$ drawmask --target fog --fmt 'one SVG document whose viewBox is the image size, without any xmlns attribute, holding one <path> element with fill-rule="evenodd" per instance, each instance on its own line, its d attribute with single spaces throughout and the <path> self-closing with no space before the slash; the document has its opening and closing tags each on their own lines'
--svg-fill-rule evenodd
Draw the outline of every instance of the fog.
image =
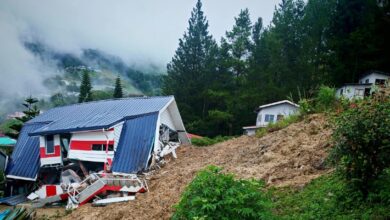
<svg viewBox="0 0 390 220">
<path fill-rule="evenodd" d="M 76 54 L 80 54 L 81 49 L 86 48 L 98 49 L 120 57 L 128 64 L 141 66 L 150 63 L 160 66 L 164 68 L 173 55 L 178 43 L 187 27 L 191 11 L 195 4 L 196 0 L 146 0 L 142 1 L 128 0 L 109 1 L 105 0 L 86 1 L 28 0 L 2 0 L 0 8 L 0 97 L 4 102 L 5 97 L 44 93 L 46 92 L 42 82 L 44 78 L 56 72 L 55 68 L 39 60 L 23 47 L 23 41 L 39 41 L 56 50 Z M 270 23 L 277 0 L 203 0 L 203 8 L 210 24 L 210 32 L 218 41 L 234 23 L 234 17 L 244 8 L 249 8 L 253 23 L 258 17 L 262 17 L 266 25 Z"/>
</svg>

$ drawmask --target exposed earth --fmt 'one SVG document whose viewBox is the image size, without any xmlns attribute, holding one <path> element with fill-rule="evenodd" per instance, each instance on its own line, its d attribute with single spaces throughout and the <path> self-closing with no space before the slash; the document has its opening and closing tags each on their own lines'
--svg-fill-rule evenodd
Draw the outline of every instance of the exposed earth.
<svg viewBox="0 0 390 220">
<path fill-rule="evenodd" d="M 65 215 L 64 207 L 37 209 L 37 218 L 44 218 L 51 217 L 57 219 L 62 215 L 62 219 L 111 219 L 169 219 L 174 211 L 173 205 L 179 202 L 180 195 L 195 176 L 198 171 L 211 164 L 223 167 L 225 172 L 230 172 L 235 174 L 237 178 L 250 178 L 263 179 L 269 186 L 282 187 L 286 186 L 301 187 L 316 178 L 330 171 L 323 164 L 331 145 L 330 140 L 332 130 L 325 117 L 326 116 L 316 114 L 298 123 L 293 124 L 286 128 L 266 135 L 261 138 L 243 136 L 208 147 L 181 146 L 177 152 L 178 159 L 170 158 L 166 165 L 149 176 L 149 192 L 142 194 L 137 194 L 136 200 L 125 203 L 112 204 L 105 207 L 93 207 L 89 204 L 80 207 L 72 212 Z"/>
</svg>

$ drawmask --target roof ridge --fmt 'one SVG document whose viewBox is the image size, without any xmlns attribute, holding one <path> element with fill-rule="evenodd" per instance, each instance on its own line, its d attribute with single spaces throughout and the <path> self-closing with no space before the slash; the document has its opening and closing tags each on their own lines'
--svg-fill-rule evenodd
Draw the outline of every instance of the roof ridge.
<svg viewBox="0 0 390 220">
<path fill-rule="evenodd" d="M 140 96 L 132 97 L 116 98 L 100 100 L 91 101 L 87 102 L 77 103 L 51 108 L 47 111 L 54 109 L 57 109 L 72 106 L 76 106 L 89 104 L 96 103 L 112 101 L 126 100 L 137 99 L 147 99 L 162 98 L 175 97 L 172 95 L 168 95 L 166 96 Z"/>
</svg>

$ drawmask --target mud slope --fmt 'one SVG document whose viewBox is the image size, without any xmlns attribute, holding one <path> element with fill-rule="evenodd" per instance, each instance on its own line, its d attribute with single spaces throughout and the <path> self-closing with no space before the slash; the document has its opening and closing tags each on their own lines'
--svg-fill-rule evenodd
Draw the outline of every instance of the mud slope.
<svg viewBox="0 0 390 220">
<path fill-rule="evenodd" d="M 324 159 L 330 146 L 329 141 L 332 132 L 323 115 L 313 115 L 309 119 L 292 125 L 282 130 L 272 133 L 260 138 L 242 136 L 210 147 L 201 148 L 189 146 L 180 148 L 177 153 L 178 159 L 172 160 L 150 178 L 149 183 L 150 192 L 143 194 L 138 194 L 136 200 L 126 203 L 110 205 L 106 207 L 94 208 L 88 204 L 83 206 L 63 218 L 65 219 L 153 219 L 169 219 L 173 211 L 172 205 L 178 202 L 181 193 L 199 170 L 210 164 L 222 166 L 226 172 L 234 172 L 238 178 L 262 178 L 271 186 L 284 186 L 289 185 L 299 187 L 328 171 L 323 166 Z"/>
</svg>

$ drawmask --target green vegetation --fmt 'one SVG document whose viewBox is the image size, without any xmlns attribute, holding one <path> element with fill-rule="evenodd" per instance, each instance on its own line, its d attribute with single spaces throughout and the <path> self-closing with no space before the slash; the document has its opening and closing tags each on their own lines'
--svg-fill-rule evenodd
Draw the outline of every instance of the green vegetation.
<svg viewBox="0 0 390 220">
<path fill-rule="evenodd" d="M 272 216 L 270 208 L 271 200 L 263 190 L 264 182 L 253 180 L 236 180 L 232 174 L 222 174 L 220 168 L 214 166 L 211 166 L 199 172 L 196 177 L 189 185 L 184 192 L 180 201 L 175 207 L 176 211 L 171 219 L 270 219 Z"/>
<path fill-rule="evenodd" d="M 256 136 L 260 138 L 261 137 L 268 133 L 280 130 L 289 126 L 290 124 L 295 123 L 301 120 L 303 118 L 299 115 L 291 115 L 275 123 L 271 123 L 266 126 L 268 127 L 258 129 L 256 132 Z"/>
<path fill-rule="evenodd" d="M 88 71 L 84 71 L 82 77 L 82 81 L 81 81 L 79 97 L 79 103 L 91 101 L 93 100 L 92 91 L 91 93 L 92 87 L 90 79 L 89 72 Z"/>
<path fill-rule="evenodd" d="M 3 125 L 5 134 L 9 136 L 10 137 L 17 139 L 22 128 L 24 123 L 39 115 L 40 111 L 37 106 L 38 101 L 37 99 L 30 96 L 24 100 L 23 106 L 28 109 L 22 112 L 26 115 L 16 118 L 16 120 L 12 120 L 8 123 L 10 124 Z"/>
<path fill-rule="evenodd" d="M 327 161 L 327 166 L 336 166 L 335 171 L 314 180 L 302 188 L 295 188 L 291 187 L 279 188 L 257 189 L 259 194 L 251 199 L 251 204 L 264 204 L 264 207 L 254 208 L 234 203 L 234 207 L 241 207 L 233 213 L 224 212 L 220 213 L 218 208 L 222 205 L 227 206 L 224 202 L 231 196 L 216 197 L 221 192 L 234 192 L 236 187 L 232 182 L 242 182 L 247 180 L 234 180 L 233 175 L 220 173 L 220 169 L 215 167 L 209 168 L 200 172 L 183 194 L 172 219 L 219 219 L 223 218 L 234 219 L 338 219 L 390 219 L 390 98 L 384 91 L 379 91 L 372 97 L 360 100 L 347 101 L 335 99 L 334 89 L 323 86 L 318 91 L 313 99 L 303 99 L 304 105 L 301 105 L 301 115 L 293 115 L 258 131 L 257 137 L 278 130 L 304 118 L 306 114 L 321 112 L 327 113 L 334 125 L 334 146 Z M 254 191 L 248 190 L 238 198 L 257 195 Z M 246 216 L 234 214 L 247 212 L 252 214 Z"/>
<path fill-rule="evenodd" d="M 334 132 L 335 146 L 331 156 L 337 166 L 339 172 L 345 176 L 351 186 L 362 192 L 366 196 L 373 187 L 373 182 L 382 174 L 385 168 L 390 168 L 390 97 L 385 97 L 381 98 L 377 97 L 360 101 L 356 103 L 351 103 L 350 108 L 343 112 L 335 118 L 335 122 L 336 128 Z"/>
<path fill-rule="evenodd" d="M 184 36 L 180 39 L 176 53 L 168 65 L 168 74 L 163 81 L 163 94 L 175 96 L 188 131 L 204 136 L 213 137 L 219 135 L 226 135 L 230 136 L 242 133 L 242 127 L 252 124 L 255 118 L 254 110 L 260 105 L 282 100 L 289 96 L 297 103 L 301 98 L 302 113 L 311 113 L 315 111 L 331 111 L 334 88 L 348 82 L 356 82 L 360 74 L 372 69 L 390 72 L 390 40 L 390 23 L 388 17 L 390 6 L 389 1 L 363 0 L 283 0 L 276 8 L 271 25 L 263 25 L 261 18 L 251 21 L 248 10 L 244 9 L 232 20 L 234 24 L 226 33 L 218 44 L 209 32 L 207 19 L 202 9 L 200 0 L 196 5 L 189 20 L 189 26 Z M 315 91 L 323 85 L 330 86 L 320 90 L 317 95 Z M 300 97 L 301 92 L 306 97 Z"/>
<path fill-rule="evenodd" d="M 214 138 L 203 137 L 201 138 L 193 138 L 191 141 L 193 145 L 198 146 L 207 146 L 214 145 L 214 144 L 229 140 L 230 139 L 234 137 L 228 136 L 218 136 Z"/>
<path fill-rule="evenodd" d="M 274 212 L 278 219 L 388 219 L 390 216 L 390 172 L 387 171 L 380 179 L 375 182 L 377 188 L 368 195 L 368 199 L 364 200 L 360 193 L 350 189 L 344 178 L 336 174 L 331 174 L 323 176 L 313 181 L 302 189 L 298 190 L 289 188 L 271 189 L 271 193 L 273 196 L 274 206 Z"/>
<path fill-rule="evenodd" d="M 336 92 L 335 88 L 331 88 L 327 86 L 321 86 L 319 89 L 317 94 L 315 98 L 315 107 L 317 112 L 324 112 L 332 110 L 336 105 L 337 100 L 335 94 L 337 93 Z"/>
<path fill-rule="evenodd" d="M 123 93 L 121 81 L 120 77 L 118 76 L 115 82 L 115 86 L 113 96 L 115 98 L 121 98 L 123 97 Z"/>
</svg>

